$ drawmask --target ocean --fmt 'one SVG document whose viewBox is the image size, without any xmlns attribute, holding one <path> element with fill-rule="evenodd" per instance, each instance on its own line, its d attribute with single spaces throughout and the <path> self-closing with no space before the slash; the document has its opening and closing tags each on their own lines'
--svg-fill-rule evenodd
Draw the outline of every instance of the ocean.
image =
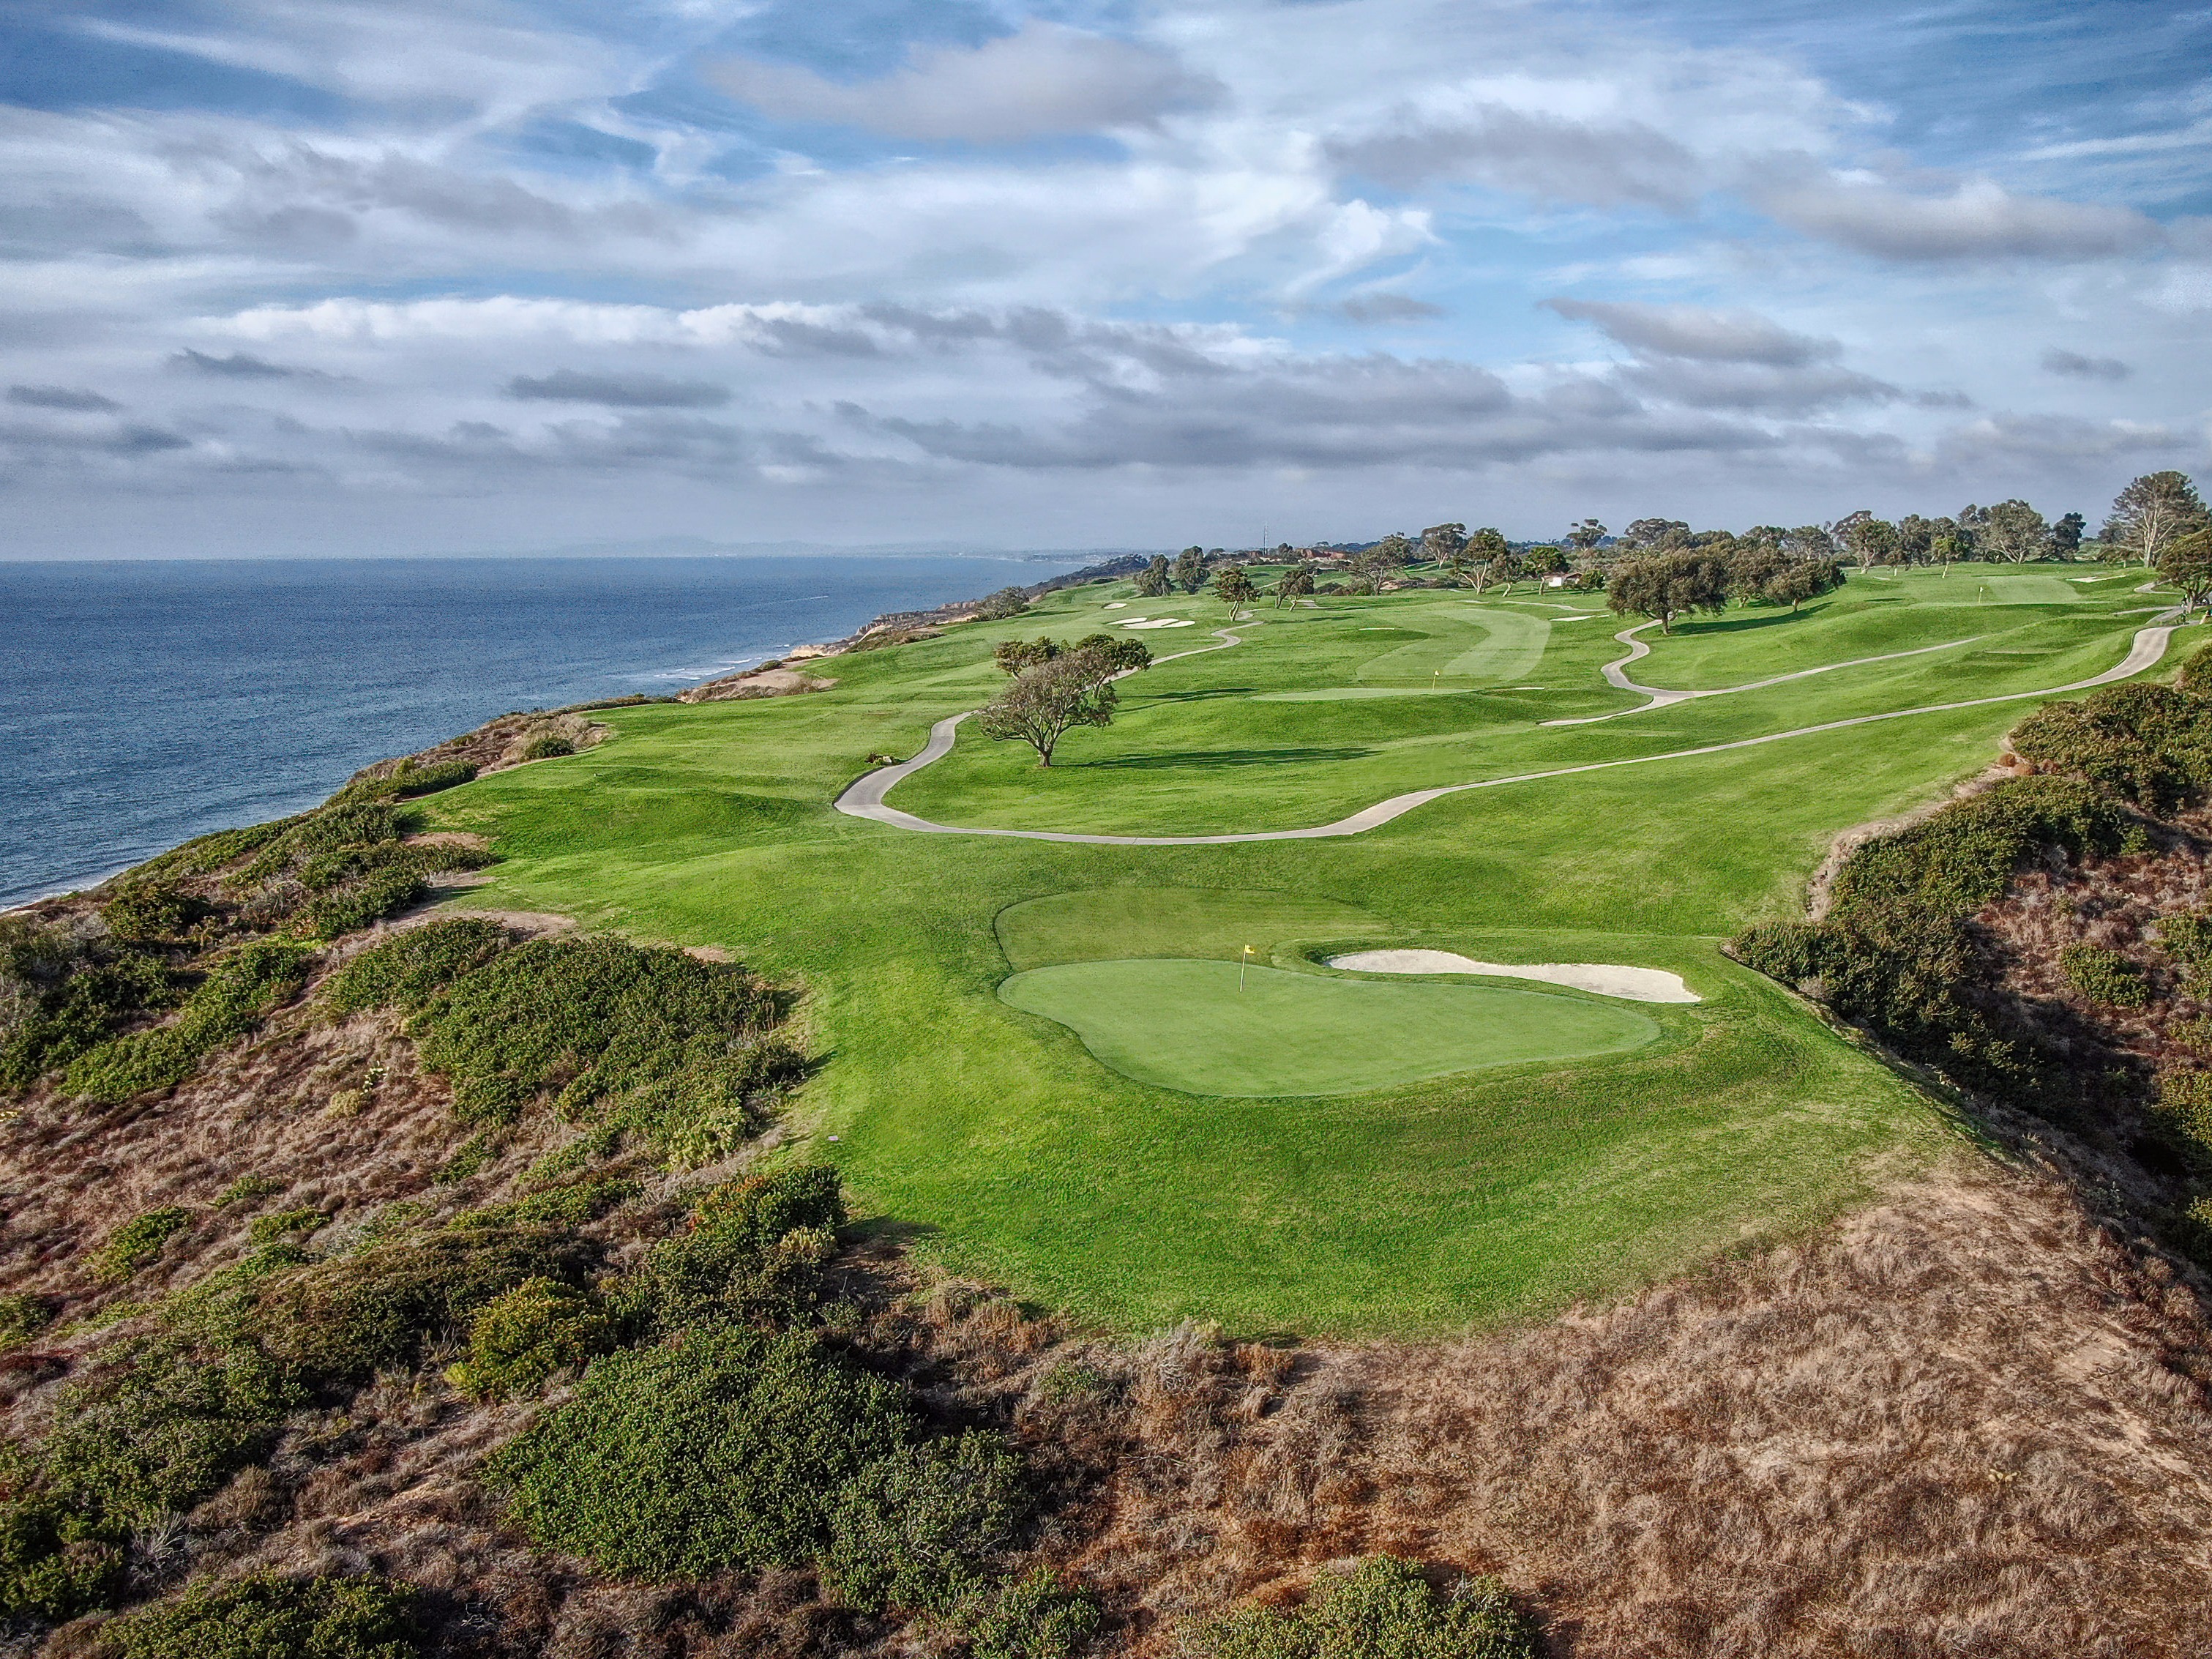
<svg viewBox="0 0 2212 1659">
<path fill-rule="evenodd" d="M 873 617 L 1046 580 L 1085 559 L 824 554 L 821 556 L 0 562 L 0 908 L 88 884 L 200 833 L 279 817 L 319 803 L 365 763 L 427 747 L 502 713 L 633 694 L 664 695 L 811 641 L 843 636 Z"/>
</svg>

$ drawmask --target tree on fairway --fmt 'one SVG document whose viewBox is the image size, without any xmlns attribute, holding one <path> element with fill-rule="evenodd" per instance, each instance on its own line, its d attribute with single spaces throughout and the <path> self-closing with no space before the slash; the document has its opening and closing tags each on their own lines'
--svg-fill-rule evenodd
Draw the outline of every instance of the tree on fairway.
<svg viewBox="0 0 2212 1659">
<path fill-rule="evenodd" d="M 1256 597 L 1256 591 L 1243 567 L 1232 564 L 1223 568 L 1215 577 L 1215 592 L 1229 608 L 1231 621 L 1238 620 L 1243 608 Z"/>
<path fill-rule="evenodd" d="M 1565 544 L 1578 552 L 1586 554 L 1595 550 L 1608 534 L 1607 527 L 1595 518 L 1585 518 L 1571 528 L 1562 539 Z"/>
<path fill-rule="evenodd" d="M 1510 545 L 1503 533 L 1494 527 L 1482 527 L 1469 537 L 1462 555 L 1463 559 L 1476 568 L 1476 592 L 1480 592 L 1486 587 L 1495 560 L 1510 551 Z"/>
<path fill-rule="evenodd" d="M 1898 549 L 1901 560 L 1907 564 L 1918 564 L 1930 562 L 1933 556 L 1932 542 L 1938 523 L 1916 514 L 1905 515 L 1897 521 Z"/>
<path fill-rule="evenodd" d="M 1149 668 L 1153 659 L 1145 642 L 1129 635 L 1113 635 L 1102 633 L 1085 637 L 1072 647 L 1073 653 L 1096 662 L 1101 673 L 1116 675 Z"/>
<path fill-rule="evenodd" d="M 1525 562 L 1526 572 L 1536 580 L 1540 589 L 1548 578 L 1568 574 L 1572 568 L 1571 559 L 1564 548 L 1554 546 L 1540 546 L 1530 550 Z"/>
<path fill-rule="evenodd" d="M 2207 509 L 2192 481 L 2178 471 L 2165 471 L 2137 477 L 2116 497 L 2105 531 L 2106 539 L 2131 553 L 2147 567 L 2155 564 L 2169 544 L 2208 525 Z"/>
<path fill-rule="evenodd" d="M 1136 592 L 1139 596 L 1149 599 L 1163 598 L 1170 592 L 1172 583 L 1170 562 L 1165 555 L 1155 555 L 1146 568 L 1136 579 Z"/>
<path fill-rule="evenodd" d="M 1649 518 L 1632 521 L 1622 534 L 1621 540 L 1632 553 L 1645 553 L 1670 550 L 1687 544 L 1690 539 L 1690 527 L 1686 522 Z"/>
<path fill-rule="evenodd" d="M 1467 546 L 1468 538 L 1464 525 L 1456 522 L 1425 527 L 1421 533 L 1420 553 L 1424 560 L 1454 568 Z"/>
<path fill-rule="evenodd" d="M 1727 587 L 1729 596 L 1746 607 L 1756 599 L 1774 598 L 1769 592 L 1770 584 L 1796 563 L 1773 542 L 1764 538 L 1738 542 L 1727 554 Z"/>
<path fill-rule="evenodd" d="M 1934 521 L 1930 534 L 1930 557 L 1942 568 L 1942 574 L 1947 577 L 1951 565 L 1957 561 L 1972 556 L 1974 546 L 1971 532 L 1955 520 L 1948 516 Z"/>
<path fill-rule="evenodd" d="M 1898 556 L 1899 535 L 1896 526 L 1875 516 L 1868 509 L 1860 509 L 1836 522 L 1830 532 L 1857 561 L 1863 571 L 1876 563 L 1887 563 Z"/>
<path fill-rule="evenodd" d="M 1617 614 L 1638 613 L 1657 620 L 1667 633 L 1676 617 L 1696 611 L 1718 612 L 1725 609 L 1729 587 L 1727 562 L 1710 552 L 1686 550 L 1626 561 L 1614 568 L 1607 589 L 1607 605 Z"/>
<path fill-rule="evenodd" d="M 1794 614 L 1804 601 L 1840 587 L 1845 580 L 1843 564 L 1832 560 L 1804 559 L 1790 561 L 1767 578 L 1760 589 L 1761 596 L 1776 604 L 1787 603 Z"/>
<path fill-rule="evenodd" d="M 1524 573 L 1524 560 L 1522 555 L 1509 546 L 1495 555 L 1488 562 L 1486 574 L 1488 579 L 1503 582 L 1505 592 L 1510 592 L 1513 585 Z"/>
<path fill-rule="evenodd" d="M 2073 562 L 2078 557 L 2086 520 L 2080 512 L 2069 512 L 2051 526 L 2051 546 L 2060 561 Z"/>
<path fill-rule="evenodd" d="M 2168 542 L 2160 556 L 2158 572 L 2163 580 L 2181 591 L 2185 612 L 2205 604 L 2208 594 L 2212 594 L 2212 529 L 2199 529 Z"/>
<path fill-rule="evenodd" d="M 2049 548 L 2049 530 L 2043 515 L 2024 500 L 2014 499 L 2002 501 L 1983 511 L 1978 538 L 1985 557 L 1992 561 L 2019 563 L 2042 557 Z"/>
<path fill-rule="evenodd" d="M 1097 659 L 1076 651 L 1021 671 L 976 717 L 981 730 L 994 741 L 1025 741 L 1037 751 L 1040 767 L 1049 767 L 1056 744 L 1068 730 L 1082 726 L 1109 726 L 1116 701 L 1113 685 Z"/>
<path fill-rule="evenodd" d="M 1313 568 L 1310 562 L 1301 562 L 1287 572 L 1278 583 L 1276 609 L 1281 609 L 1286 601 L 1312 595 L 1316 587 Z"/>
<path fill-rule="evenodd" d="M 1187 594 L 1196 595 L 1206 581 L 1206 556 L 1201 547 L 1191 546 L 1182 550 L 1175 562 L 1172 573 L 1173 584 Z"/>
<path fill-rule="evenodd" d="M 1061 655 L 1062 647 L 1048 638 L 1041 637 L 1032 641 L 1011 640 L 1000 642 L 994 649 L 994 659 L 996 665 L 1011 676 Z"/>
</svg>

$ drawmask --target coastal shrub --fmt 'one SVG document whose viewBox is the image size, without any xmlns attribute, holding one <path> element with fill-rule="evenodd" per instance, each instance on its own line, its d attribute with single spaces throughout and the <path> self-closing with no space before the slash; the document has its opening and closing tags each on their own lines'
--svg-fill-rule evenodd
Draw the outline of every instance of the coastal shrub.
<svg viewBox="0 0 2212 1659">
<path fill-rule="evenodd" d="M 988 622 L 1008 619 L 1021 614 L 1028 609 L 1030 602 L 1020 587 L 1008 586 L 995 591 L 981 600 L 974 614 L 976 619 Z"/>
<path fill-rule="evenodd" d="M 23 1490 L 0 1500 L 0 1619 L 36 1618 L 59 1622 L 108 1604 L 124 1577 L 124 1555 L 113 1540 L 102 1535 L 90 1516 L 36 1490 Z"/>
<path fill-rule="evenodd" d="M 2158 1095 L 2154 1111 L 2154 1121 L 2191 1163 L 2202 1166 L 2212 1165 L 2212 1072 L 2172 1070 L 2162 1073 L 2158 1079 Z"/>
<path fill-rule="evenodd" d="M 878 1612 L 889 1607 L 949 1614 L 986 1590 L 995 1578 L 997 1565 L 1012 1547 L 1031 1505 L 1020 1459 L 996 1436 L 971 1432 L 952 1439 L 904 1447 L 866 1466 L 842 1489 L 832 1509 L 825 1564 L 840 1598 L 865 1612 Z"/>
<path fill-rule="evenodd" d="M 459 975 L 487 962 L 512 942 L 505 930 L 493 922 L 474 920 L 448 920 L 407 930 L 356 954 L 329 978 L 322 993 L 328 1006 L 338 1013 L 351 1013 L 375 1006 L 395 1006 L 412 1011 Z"/>
<path fill-rule="evenodd" d="M 448 1230 L 372 1245 L 350 1255 L 314 1263 L 269 1280 L 256 1294 L 256 1312 L 264 1346 L 312 1386 L 326 1387 L 363 1381 L 380 1369 L 412 1368 L 430 1338 L 465 1326 L 483 1306 L 535 1277 L 567 1282 L 579 1276 L 583 1260 L 577 1240 L 543 1230 Z"/>
<path fill-rule="evenodd" d="M 2094 1002 L 2115 1008 L 2135 1009 L 2145 1006 L 2149 999 L 2148 987 L 2141 968 L 2122 952 L 2084 944 L 2065 945 L 2059 953 L 2058 963 L 2062 975 L 2073 988 Z"/>
<path fill-rule="evenodd" d="M 2200 1052 L 2212 1053 L 2212 1017 L 2200 1016 L 2169 1023 L 2162 1034 L 2170 1041 Z"/>
<path fill-rule="evenodd" d="M 478 768 L 468 762 L 451 759 L 421 767 L 406 761 L 385 781 L 392 799 L 412 799 L 452 788 L 475 780 Z"/>
<path fill-rule="evenodd" d="M 234 1204 L 248 1203 L 283 1192 L 286 1183 L 260 1174 L 250 1173 L 239 1177 L 212 1201 L 212 1207 L 220 1211 Z"/>
<path fill-rule="evenodd" d="M 504 1129 L 491 1129 L 474 1134 L 459 1146 L 433 1177 L 435 1184 L 453 1185 L 468 1180 L 495 1160 L 504 1149 L 507 1138 Z"/>
<path fill-rule="evenodd" d="M 714 1320 L 787 1321 L 812 1304 L 821 1267 L 834 1249 L 836 1231 L 846 1218 L 838 1172 L 826 1166 L 809 1166 L 735 1182 L 711 1190 L 698 1200 L 684 1231 L 656 1243 L 613 1295 L 624 1325 L 639 1331 L 666 1331 Z"/>
<path fill-rule="evenodd" d="M 181 1005 L 172 1024 L 108 1040 L 85 1052 L 69 1065 L 63 1087 L 73 1096 L 108 1103 L 120 1102 L 145 1091 L 173 1085 L 193 1075 L 205 1054 L 252 1030 L 266 1014 L 296 992 L 305 982 L 312 955 L 306 947 L 288 942 L 263 941 L 247 945 L 218 962 Z"/>
<path fill-rule="evenodd" d="M 155 1525 L 167 1515 L 191 1508 L 271 1444 L 283 1415 L 297 1401 L 296 1392 L 276 1365 L 247 1346 L 210 1350 L 189 1341 L 167 1340 L 127 1344 L 101 1376 L 62 1390 L 51 1430 L 38 1450 L 42 1486 L 58 1498 L 112 1528 L 127 1530 Z"/>
<path fill-rule="evenodd" d="M 614 1353 L 592 1364 L 570 1402 L 544 1415 L 489 1462 L 488 1475 L 510 1493 L 513 1518 L 541 1546 L 576 1553 L 623 1577 L 697 1579 L 726 1569 L 803 1565 L 826 1543 L 830 1512 L 841 1488 L 866 1466 L 908 1442 L 912 1423 L 896 1389 L 826 1354 L 808 1339 L 719 1326 L 689 1331 L 666 1346 Z"/>
<path fill-rule="evenodd" d="M 248 1234 L 250 1242 L 256 1245 L 275 1243 L 296 1235 L 304 1236 L 316 1231 L 327 1223 L 329 1216 L 319 1207 L 306 1206 L 289 1210 L 268 1213 L 255 1218 L 249 1224 Z"/>
<path fill-rule="evenodd" d="M 2212 698 L 2154 684 L 2133 684 L 2102 688 L 2081 702 L 2048 702 L 2014 728 L 2009 742 L 2015 753 L 2044 769 L 2072 772 L 2113 794 L 2154 811 L 2166 811 L 2201 792 L 2212 780 Z"/>
<path fill-rule="evenodd" d="M 449 1370 L 447 1378 L 465 1393 L 480 1399 L 496 1400 L 533 1394 L 558 1370 L 582 1364 L 614 1346 L 614 1323 L 584 1291 L 550 1279 L 533 1278 L 483 1305 L 471 1322 L 467 1357 Z"/>
<path fill-rule="evenodd" d="M 403 866 L 380 870 L 315 897 L 307 907 L 308 925 L 314 936 L 327 939 L 362 929 L 422 900 L 428 890 L 420 873 L 414 868 Z"/>
<path fill-rule="evenodd" d="M 725 1058 L 777 1021 L 780 1012 L 771 990 L 739 966 L 700 961 L 678 950 L 595 939 L 580 942 L 532 941 L 505 951 L 459 976 L 416 1013 L 408 1026 L 426 1066 L 453 1079 L 455 1110 L 465 1121 L 512 1122 L 533 1099 L 559 1085 L 563 1111 L 580 1116 L 605 1097 Z"/>
<path fill-rule="evenodd" d="M 1023 1577 L 1002 1583 L 989 1595 L 963 1615 L 970 1639 L 970 1659 L 1068 1659 L 1097 1632 L 1101 1620 L 1097 1599 L 1085 1590 L 1066 1588 L 1050 1570 L 1040 1567 Z"/>
<path fill-rule="evenodd" d="M 1535 1659 L 1534 1630 L 1515 1609 L 1495 1579 L 1462 1580 L 1449 1596 L 1440 1596 L 1413 1563 L 1385 1554 L 1363 1558 L 1347 1569 L 1324 1571 L 1303 1604 L 1292 1608 L 1249 1607 L 1188 1625 L 1180 1634 L 1180 1650 L 1186 1659 Z"/>
<path fill-rule="evenodd" d="M 397 842 L 410 823 L 389 801 L 357 801 L 327 805 L 292 822 L 283 833 L 266 844 L 254 859 L 228 878 L 232 886 L 243 886 L 289 872 L 309 860 L 349 846 Z"/>
<path fill-rule="evenodd" d="M 54 1316 L 52 1308 L 45 1298 L 31 1293 L 16 1292 L 0 1295 L 0 1352 L 22 1346 L 50 1327 Z"/>
<path fill-rule="evenodd" d="M 90 1262 L 94 1277 L 106 1284 L 118 1284 L 128 1279 L 158 1257 L 167 1239 L 190 1224 L 190 1212 L 179 1206 L 165 1206 L 136 1215 L 115 1229 Z"/>
<path fill-rule="evenodd" d="M 701 1044 L 672 1074 L 635 1087 L 601 1109 L 605 1127 L 642 1135 L 666 1161 L 679 1167 L 698 1167 L 730 1157 L 763 1127 L 768 1098 L 804 1079 L 806 1070 L 805 1057 L 782 1040 L 770 1037 L 743 1042 L 732 1049 L 719 1052 L 719 1045 Z"/>
<path fill-rule="evenodd" d="M 2201 695 L 2212 694 L 2212 644 L 2197 648 L 2183 661 L 2179 677 L 2181 688 L 2185 691 Z"/>
<path fill-rule="evenodd" d="M 225 830 L 198 837 L 132 868 L 124 878 L 132 883 L 170 881 L 183 877 L 211 873 L 261 850 L 304 821 L 303 814 L 261 824 Z"/>
<path fill-rule="evenodd" d="M 179 937 L 211 913 L 212 907 L 172 882 L 143 881 L 127 887 L 101 907 L 100 919 L 112 934 L 125 939 L 163 939 Z"/>
<path fill-rule="evenodd" d="M 2212 911 L 2193 911 L 2161 918 L 2158 924 L 2158 944 L 2166 955 L 2186 970 L 2191 988 L 2201 994 L 2212 987 Z"/>
<path fill-rule="evenodd" d="M 522 750 L 521 758 L 526 762 L 572 755 L 576 752 L 575 745 L 568 738 L 554 733 L 544 733 L 532 738 Z"/>
<path fill-rule="evenodd" d="M 414 1593 L 409 1587 L 376 1577 L 289 1577 L 261 1571 L 221 1582 L 200 1581 L 178 1597 L 118 1620 L 101 1631 L 99 1639 L 112 1659 L 413 1659 L 421 1653 L 411 1612 Z"/>
<path fill-rule="evenodd" d="M 611 1177 L 599 1177 L 557 1187 L 505 1203 L 480 1209 L 455 1218 L 453 1226 L 467 1229 L 556 1226 L 574 1228 L 587 1224 L 637 1194 L 639 1188 L 635 1182 Z"/>
<path fill-rule="evenodd" d="M 0 916 L 0 1089 L 26 1090 L 48 1073 L 64 1066 L 106 1039 L 118 1026 L 136 1015 L 171 1006 L 177 1000 L 176 977 L 158 956 L 79 925 L 52 926 L 26 917 Z"/>
</svg>

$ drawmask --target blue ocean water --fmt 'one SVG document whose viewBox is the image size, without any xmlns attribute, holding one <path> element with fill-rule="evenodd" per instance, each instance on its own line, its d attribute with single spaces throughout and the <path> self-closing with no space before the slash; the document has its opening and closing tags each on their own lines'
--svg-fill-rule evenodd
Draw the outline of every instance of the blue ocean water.
<svg viewBox="0 0 2212 1659">
<path fill-rule="evenodd" d="M 0 907 L 88 884 L 197 834 L 287 815 L 321 800 L 362 764 L 427 746 L 504 712 L 637 693 L 664 694 L 808 642 L 840 637 L 884 611 L 915 609 L 1041 580 L 1081 561 L 829 554 L 818 556 L 0 563 Z"/>
</svg>

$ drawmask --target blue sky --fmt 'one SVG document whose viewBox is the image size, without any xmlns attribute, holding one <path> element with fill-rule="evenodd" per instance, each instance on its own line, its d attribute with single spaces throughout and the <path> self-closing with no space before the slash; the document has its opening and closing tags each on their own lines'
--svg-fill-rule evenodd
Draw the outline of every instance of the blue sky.
<svg viewBox="0 0 2212 1659">
<path fill-rule="evenodd" d="M 1034 4 L 963 0 L 94 3 L 0 15 L 0 555 L 529 550 L 634 538 L 1085 547 L 1360 537 L 1451 519 L 1544 536 L 1588 514 L 1725 525 L 1942 510 L 2014 495 L 2096 519 L 2126 477 L 2158 466 L 2212 473 L 2212 9 L 2181 5 L 1687 0 L 1534 5 L 1411 0 Z"/>
</svg>

